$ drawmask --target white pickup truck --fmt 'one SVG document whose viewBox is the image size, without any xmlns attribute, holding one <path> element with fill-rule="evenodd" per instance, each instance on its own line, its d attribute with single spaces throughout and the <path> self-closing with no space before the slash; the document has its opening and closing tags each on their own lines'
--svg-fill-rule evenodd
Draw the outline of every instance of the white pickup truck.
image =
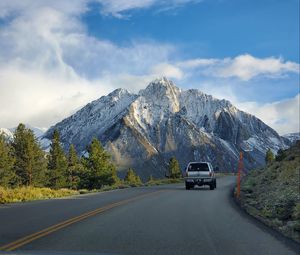
<svg viewBox="0 0 300 255">
<path fill-rule="evenodd" d="M 216 180 L 214 171 L 212 165 L 208 162 L 190 162 L 187 166 L 185 172 L 185 186 L 187 190 L 191 189 L 192 188 L 196 185 L 200 186 L 207 185 L 210 187 L 210 190 L 214 190 L 216 187 Z"/>
</svg>

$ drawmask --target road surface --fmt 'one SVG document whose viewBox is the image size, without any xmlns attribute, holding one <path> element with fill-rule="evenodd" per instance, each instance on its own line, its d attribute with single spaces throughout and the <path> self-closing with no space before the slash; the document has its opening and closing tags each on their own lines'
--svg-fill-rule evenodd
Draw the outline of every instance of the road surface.
<svg viewBox="0 0 300 255">
<path fill-rule="evenodd" d="M 208 187 L 203 187 L 193 190 L 186 191 L 183 184 L 178 184 L 150 187 L 133 188 L 52 200 L 5 205 L 0 205 L 0 246 L 2 251 L 12 251 L 23 254 L 165 254 L 190 254 L 251 255 L 255 254 L 272 255 L 281 255 L 298 254 L 299 245 L 293 245 L 266 228 L 238 209 L 232 201 L 230 194 L 235 177 L 222 177 L 217 180 L 218 186 L 216 190 L 210 191 Z"/>
</svg>

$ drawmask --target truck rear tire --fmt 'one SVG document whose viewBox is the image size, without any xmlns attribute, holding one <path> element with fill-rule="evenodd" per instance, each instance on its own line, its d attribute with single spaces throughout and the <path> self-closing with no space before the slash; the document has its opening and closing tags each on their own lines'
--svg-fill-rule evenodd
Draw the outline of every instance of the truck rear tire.
<svg viewBox="0 0 300 255">
<path fill-rule="evenodd" d="M 213 183 L 211 184 L 210 185 L 210 190 L 214 190 L 215 186 L 215 184 Z"/>
</svg>

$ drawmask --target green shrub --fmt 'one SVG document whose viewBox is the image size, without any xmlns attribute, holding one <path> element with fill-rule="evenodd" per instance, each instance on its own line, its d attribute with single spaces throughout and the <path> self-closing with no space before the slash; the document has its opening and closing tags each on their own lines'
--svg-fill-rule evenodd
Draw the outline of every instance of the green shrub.
<svg viewBox="0 0 300 255">
<path fill-rule="evenodd" d="M 142 186 L 141 185 L 143 184 L 140 178 L 135 172 L 132 168 L 129 168 L 126 175 L 124 179 L 124 182 L 132 187 Z"/>
<path fill-rule="evenodd" d="M 248 212 L 250 214 L 262 220 L 285 235 L 290 237 L 299 242 L 300 242 L 300 199 L 299 195 L 300 159 L 300 143 L 299 143 L 284 151 L 279 151 L 275 161 L 271 160 L 264 168 L 258 170 L 250 171 L 248 175 L 242 180 L 241 187 L 241 194 L 240 201 L 242 205 Z"/>
</svg>

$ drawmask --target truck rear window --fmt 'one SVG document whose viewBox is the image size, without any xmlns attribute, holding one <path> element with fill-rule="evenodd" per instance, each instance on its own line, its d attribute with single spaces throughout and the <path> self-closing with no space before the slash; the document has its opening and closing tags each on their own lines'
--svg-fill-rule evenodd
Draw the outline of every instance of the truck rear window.
<svg viewBox="0 0 300 255">
<path fill-rule="evenodd" d="M 190 164 L 188 167 L 188 171 L 209 171 L 209 169 L 208 164 L 204 163 L 192 163 L 194 164 Z"/>
</svg>

